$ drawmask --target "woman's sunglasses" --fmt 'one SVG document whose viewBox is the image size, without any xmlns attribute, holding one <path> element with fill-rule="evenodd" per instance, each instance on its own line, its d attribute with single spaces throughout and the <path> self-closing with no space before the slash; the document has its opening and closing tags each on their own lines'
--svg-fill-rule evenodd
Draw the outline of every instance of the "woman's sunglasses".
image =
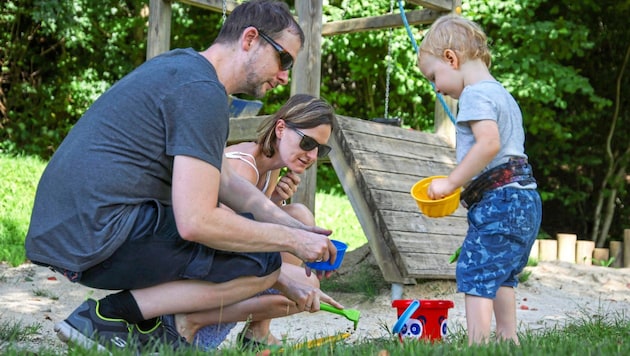
<svg viewBox="0 0 630 356">
<path fill-rule="evenodd" d="M 293 130 L 302 137 L 299 143 L 299 147 L 303 150 L 308 152 L 316 148 L 318 149 L 317 155 L 319 158 L 324 157 L 332 150 L 330 146 L 318 143 L 315 139 L 305 134 L 298 129 L 288 125 L 287 126 Z"/>
<path fill-rule="evenodd" d="M 291 70 L 294 61 L 292 56 L 280 45 L 272 39 L 261 30 L 257 29 L 260 36 L 270 44 L 277 52 L 279 56 L 280 60 L 280 66 L 283 71 Z"/>
</svg>

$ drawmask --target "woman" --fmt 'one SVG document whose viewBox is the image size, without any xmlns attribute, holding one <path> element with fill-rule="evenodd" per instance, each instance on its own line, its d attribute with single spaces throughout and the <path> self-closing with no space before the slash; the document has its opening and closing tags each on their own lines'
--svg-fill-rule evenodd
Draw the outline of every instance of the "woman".
<svg viewBox="0 0 630 356">
<path fill-rule="evenodd" d="M 330 152 L 330 147 L 326 145 L 334 128 L 334 110 L 326 101 L 304 94 L 297 94 L 289 99 L 278 112 L 265 119 L 258 128 L 256 141 L 239 143 L 226 148 L 225 156 L 234 171 L 251 182 L 289 214 L 306 224 L 315 225 L 313 213 L 305 206 L 297 203 L 286 204 L 295 192 L 300 182 L 299 174 Z M 224 310 L 222 315 L 208 314 L 199 314 L 197 319 L 188 318 L 187 323 L 193 330 L 195 325 L 210 325 L 201 328 L 196 333 L 197 345 L 202 346 L 214 346 L 225 338 L 233 326 L 225 323 L 248 320 L 238 339 L 244 346 L 255 347 L 263 345 L 278 345 L 282 343 L 270 332 L 271 319 L 289 315 L 299 312 L 292 301 L 275 290 L 268 290 L 263 293 Z M 319 288 L 319 276 L 314 274 L 306 275 L 300 259 L 289 253 L 282 253 L 283 267 L 294 283 L 310 285 Z M 312 313 L 319 310 L 319 302 L 311 308 Z M 287 173 L 280 176 L 285 168 Z"/>
</svg>

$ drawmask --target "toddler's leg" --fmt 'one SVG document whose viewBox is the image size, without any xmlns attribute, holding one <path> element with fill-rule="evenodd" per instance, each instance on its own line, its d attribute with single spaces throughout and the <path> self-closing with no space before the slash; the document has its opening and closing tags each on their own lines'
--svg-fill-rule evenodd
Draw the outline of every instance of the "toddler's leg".
<svg viewBox="0 0 630 356">
<path fill-rule="evenodd" d="M 516 331 L 516 308 L 514 287 L 499 287 L 494 304 L 494 311 L 496 322 L 496 337 L 498 341 L 510 340 L 518 345 L 519 343 L 518 337 Z"/>
<path fill-rule="evenodd" d="M 469 345 L 478 344 L 484 344 L 488 342 L 490 334 L 493 309 L 493 300 L 491 299 L 467 294 L 465 297 L 465 301 L 466 315 Z"/>
</svg>

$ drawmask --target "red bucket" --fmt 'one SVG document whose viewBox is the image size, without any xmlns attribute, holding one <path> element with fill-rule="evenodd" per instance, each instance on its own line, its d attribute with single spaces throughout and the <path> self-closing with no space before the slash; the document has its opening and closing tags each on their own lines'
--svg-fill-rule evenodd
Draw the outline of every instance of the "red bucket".
<svg viewBox="0 0 630 356">
<path fill-rule="evenodd" d="M 441 340 L 447 333 L 447 329 L 448 309 L 453 308 L 454 302 L 447 300 L 419 300 L 420 306 L 406 321 L 399 333 L 399 337 L 402 342 L 405 338 L 430 340 L 432 342 Z M 414 300 L 394 300 L 391 306 L 397 308 L 397 314 L 399 319 L 405 311 Z"/>
</svg>

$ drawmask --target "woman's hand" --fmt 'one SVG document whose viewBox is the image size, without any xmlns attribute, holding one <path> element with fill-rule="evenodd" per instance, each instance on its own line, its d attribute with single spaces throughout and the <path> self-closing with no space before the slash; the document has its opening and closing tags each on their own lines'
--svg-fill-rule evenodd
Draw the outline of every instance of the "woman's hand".
<svg viewBox="0 0 630 356">
<path fill-rule="evenodd" d="M 294 195 L 297 190 L 297 188 L 301 181 L 301 178 L 295 173 L 290 171 L 280 178 L 271 197 L 272 201 L 277 202 L 281 202 L 290 199 Z"/>
</svg>

